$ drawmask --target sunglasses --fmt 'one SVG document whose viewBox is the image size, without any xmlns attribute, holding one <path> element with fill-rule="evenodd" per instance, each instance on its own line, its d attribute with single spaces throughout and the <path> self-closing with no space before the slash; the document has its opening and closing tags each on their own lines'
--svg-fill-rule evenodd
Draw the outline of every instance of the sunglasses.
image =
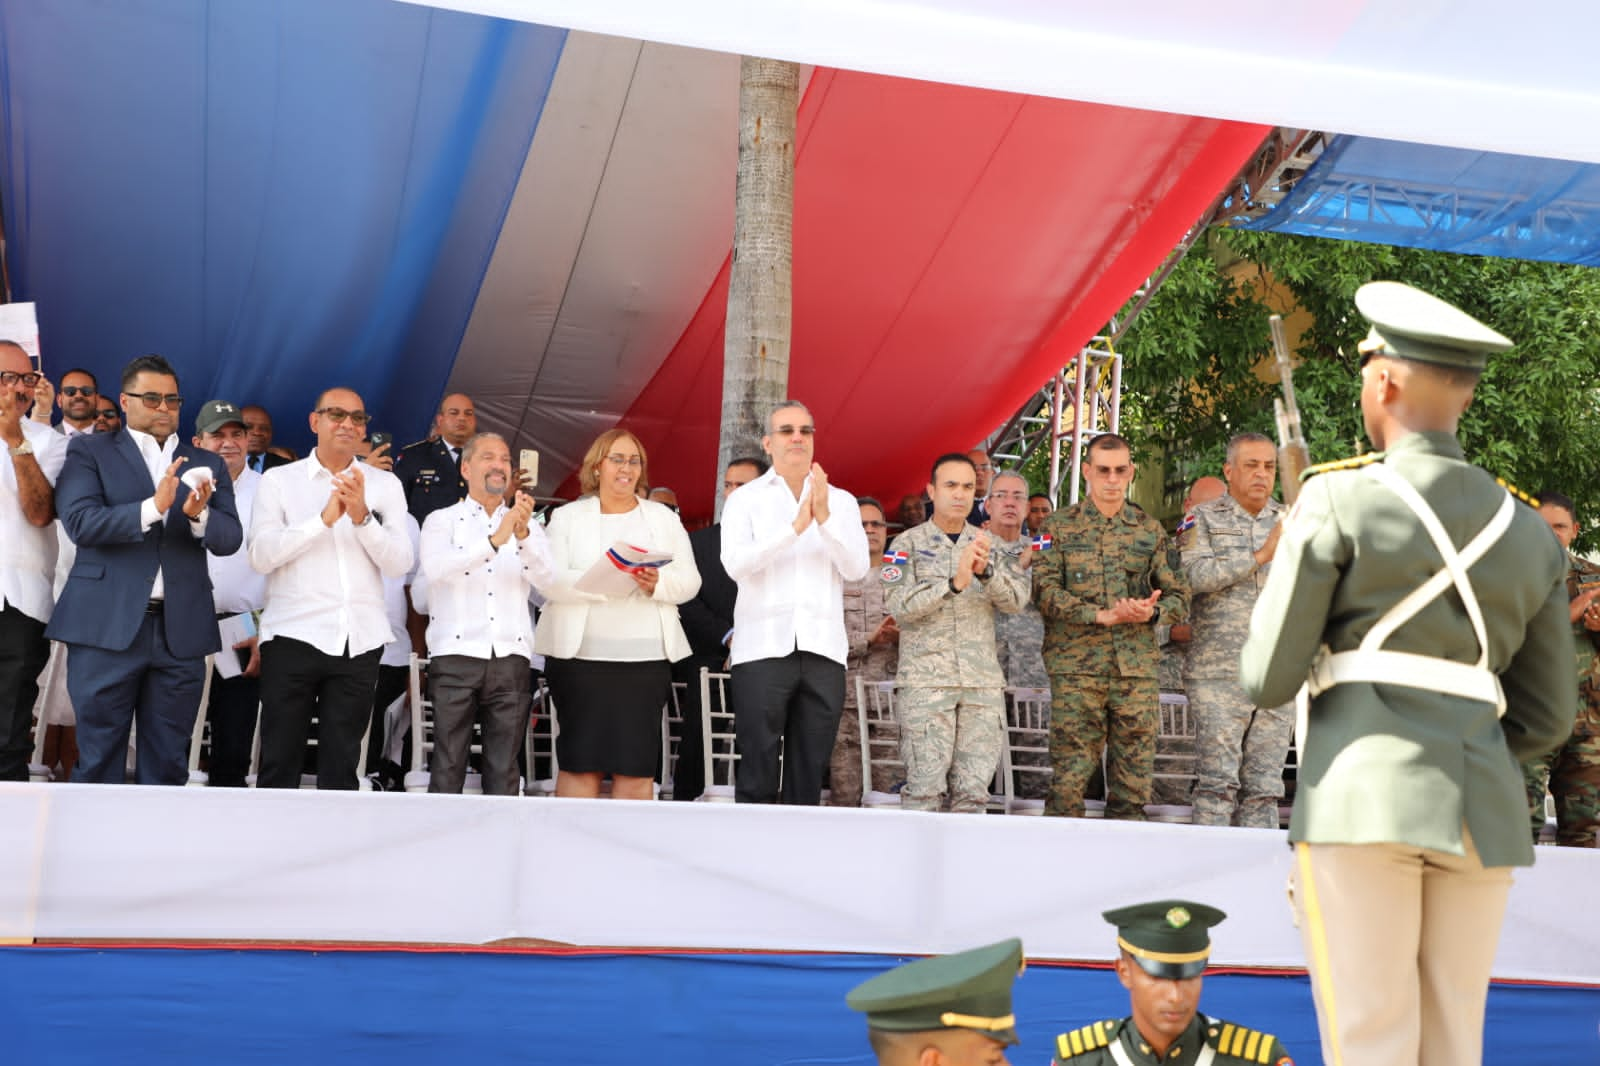
<svg viewBox="0 0 1600 1066">
<path fill-rule="evenodd" d="M 97 418 L 113 418 L 118 417 L 118 411 L 114 408 L 100 409 L 97 413 Z"/>
<path fill-rule="evenodd" d="M 365 411 L 351 411 L 337 407 L 325 407 L 314 412 L 326 417 L 335 423 L 341 423 L 348 420 L 357 426 L 364 426 L 370 422 L 371 416 Z"/>
<path fill-rule="evenodd" d="M 68 397 L 75 396 L 94 397 L 97 393 L 97 388 L 93 386 L 63 386 L 60 390 L 61 394 Z"/>
<path fill-rule="evenodd" d="M 164 404 L 167 408 L 175 410 L 182 406 L 183 398 L 180 394 L 162 394 L 154 392 L 136 393 L 124 392 L 123 395 L 140 399 L 146 407 L 153 410 L 161 408 Z"/>
</svg>

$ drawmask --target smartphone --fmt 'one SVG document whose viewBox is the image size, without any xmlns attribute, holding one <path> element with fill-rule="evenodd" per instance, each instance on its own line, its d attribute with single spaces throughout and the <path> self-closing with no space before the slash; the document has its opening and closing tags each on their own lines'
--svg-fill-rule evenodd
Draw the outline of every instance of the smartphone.
<svg viewBox="0 0 1600 1066">
<path fill-rule="evenodd" d="M 390 445 L 392 454 L 393 433 L 389 432 L 378 431 L 369 434 L 369 438 L 373 451 L 386 445 Z"/>
<path fill-rule="evenodd" d="M 530 488 L 538 483 L 539 451 L 531 449 L 521 449 L 519 459 L 519 467 L 526 475 L 525 482 Z"/>
</svg>

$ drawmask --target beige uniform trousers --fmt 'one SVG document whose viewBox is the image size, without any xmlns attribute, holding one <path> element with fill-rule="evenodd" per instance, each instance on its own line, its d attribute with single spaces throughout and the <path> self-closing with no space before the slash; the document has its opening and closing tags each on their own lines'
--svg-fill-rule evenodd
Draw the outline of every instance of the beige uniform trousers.
<svg viewBox="0 0 1600 1066">
<path fill-rule="evenodd" d="M 1296 843 L 1290 890 L 1312 981 L 1326 1066 L 1476 1066 L 1481 1063 L 1487 991 L 1511 880 L 1509 867 L 1484 867 L 1464 827 L 1465 856 L 1397 844 L 1345 845 Z"/>
</svg>

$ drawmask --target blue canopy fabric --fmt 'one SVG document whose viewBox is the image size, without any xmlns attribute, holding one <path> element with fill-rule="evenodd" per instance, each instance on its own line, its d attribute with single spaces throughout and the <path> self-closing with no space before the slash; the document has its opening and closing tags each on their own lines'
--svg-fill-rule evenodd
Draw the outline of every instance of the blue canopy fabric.
<svg viewBox="0 0 1600 1066">
<path fill-rule="evenodd" d="M 54 375 L 75 364 L 93 370 L 110 393 L 126 360 L 149 351 L 165 355 L 179 372 L 188 417 L 209 397 L 260 404 L 279 414 L 279 436 L 302 446 L 309 434 L 302 418 L 324 387 L 343 382 L 358 388 L 381 427 L 424 428 L 449 374 L 566 39 L 559 30 L 377 0 L 279 0 L 263 5 L 191 0 L 0 0 L 0 188 L 13 299 L 37 301 L 43 368 Z"/>
<path fill-rule="evenodd" d="M 1542 260 L 1587 265 L 1600 265 L 1600 165 L 1358 137 L 1336 137 L 1287 198 L 1264 216 L 1239 227 L 1462 253 Z"/>
</svg>

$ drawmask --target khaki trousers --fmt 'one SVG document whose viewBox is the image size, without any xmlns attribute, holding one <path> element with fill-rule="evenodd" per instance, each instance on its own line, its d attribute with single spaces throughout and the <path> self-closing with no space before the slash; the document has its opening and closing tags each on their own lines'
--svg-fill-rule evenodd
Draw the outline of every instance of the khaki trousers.
<svg viewBox="0 0 1600 1066">
<path fill-rule="evenodd" d="M 1297 843 L 1290 890 L 1312 981 L 1326 1066 L 1474 1066 L 1481 1063 L 1484 1019 L 1489 979 L 1511 881 L 1508 867 L 1484 867 L 1464 828 L 1464 857 L 1405 845 L 1325 845 Z"/>
</svg>

